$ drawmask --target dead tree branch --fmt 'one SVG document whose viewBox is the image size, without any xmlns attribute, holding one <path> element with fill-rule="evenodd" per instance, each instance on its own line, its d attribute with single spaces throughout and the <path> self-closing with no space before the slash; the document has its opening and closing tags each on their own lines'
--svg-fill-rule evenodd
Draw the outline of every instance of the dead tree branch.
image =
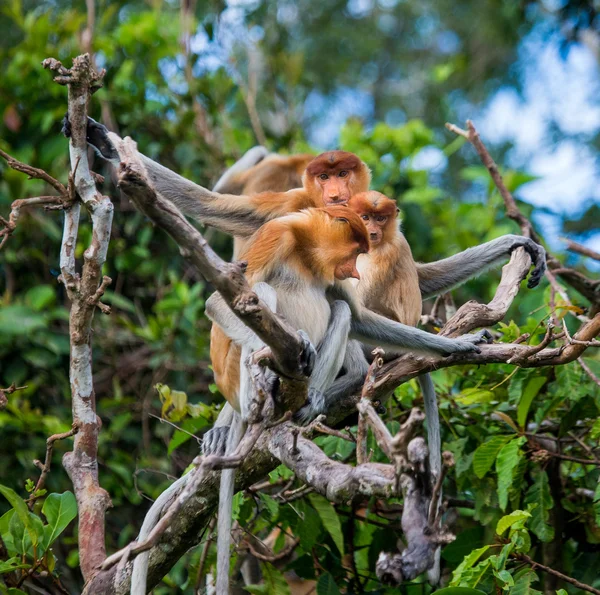
<svg viewBox="0 0 600 595">
<path fill-rule="evenodd" d="M 452 132 L 468 140 L 476 150 L 482 162 L 488 170 L 498 190 L 504 201 L 508 217 L 516 222 L 519 226 L 523 235 L 541 244 L 540 238 L 535 231 L 531 222 L 521 212 L 514 198 L 506 186 L 496 164 L 481 139 L 472 121 L 467 120 L 467 130 L 462 129 L 453 124 L 446 123 L 446 128 Z M 591 280 L 573 269 L 563 267 L 556 257 L 549 255 L 547 259 L 548 267 L 556 274 L 560 275 L 563 280 L 589 300 L 596 307 L 600 301 L 600 280 Z M 564 299 L 564 292 L 561 288 L 559 292 Z M 548 270 L 545 276 L 550 279 Z"/>
<path fill-rule="evenodd" d="M 79 523 L 79 552 L 82 574 L 87 581 L 95 574 L 105 557 L 105 512 L 111 505 L 109 494 L 99 485 L 97 456 L 98 436 L 100 425 L 97 414 L 92 376 L 92 359 L 91 336 L 93 317 L 97 304 L 96 294 L 103 291 L 102 267 L 106 259 L 112 222 L 113 206 L 109 198 L 98 193 L 88 165 L 86 136 L 87 120 L 87 105 L 90 95 L 101 86 L 104 71 L 98 73 L 93 70 L 88 53 L 74 59 L 72 69 L 67 69 L 59 62 L 51 58 L 45 59 L 42 65 L 56 73 L 55 82 L 68 86 L 68 108 L 72 131 L 69 147 L 75 188 L 92 221 L 92 242 L 85 252 L 81 275 L 75 270 L 75 251 L 81 202 L 76 202 L 66 209 L 60 262 L 61 276 L 71 302 L 69 325 L 70 339 L 70 380 L 71 384 L 73 423 L 78 429 L 72 451 L 64 455 L 63 464 L 73 484 L 78 505 Z"/>
</svg>

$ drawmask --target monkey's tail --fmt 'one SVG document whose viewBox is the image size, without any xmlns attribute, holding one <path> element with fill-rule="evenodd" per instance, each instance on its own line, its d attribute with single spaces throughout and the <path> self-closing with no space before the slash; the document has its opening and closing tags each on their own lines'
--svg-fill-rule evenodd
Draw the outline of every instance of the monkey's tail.
<svg viewBox="0 0 600 595">
<path fill-rule="evenodd" d="M 184 488 L 190 478 L 189 473 L 180 478 L 160 494 L 149 510 L 145 517 L 138 538 L 138 542 L 146 539 L 161 517 L 163 513 L 175 498 Z M 135 557 L 133 566 L 130 595 L 146 595 L 147 577 L 150 553 L 148 550 Z"/>
<path fill-rule="evenodd" d="M 425 374 L 418 377 L 419 384 L 422 392 L 427 423 L 427 430 L 429 457 L 429 464 L 431 472 L 436 480 L 440 476 L 442 463 L 441 454 L 441 437 L 437 399 L 435 391 L 435 387 L 430 374 Z M 427 571 L 428 580 L 431 585 L 438 585 L 440 578 L 440 557 L 441 551 L 438 546 L 435 553 L 435 558 L 433 567 Z M 441 499 L 441 490 L 439 496 Z"/>
<path fill-rule="evenodd" d="M 229 595 L 230 552 L 232 519 L 232 507 L 233 501 L 236 469 L 223 469 L 221 473 L 219 498 L 217 532 L 217 570 L 216 591 L 217 595 Z M 236 413 L 232 420 L 228 436 L 226 455 L 232 454 L 240 442 L 245 426 L 240 415 Z"/>
</svg>

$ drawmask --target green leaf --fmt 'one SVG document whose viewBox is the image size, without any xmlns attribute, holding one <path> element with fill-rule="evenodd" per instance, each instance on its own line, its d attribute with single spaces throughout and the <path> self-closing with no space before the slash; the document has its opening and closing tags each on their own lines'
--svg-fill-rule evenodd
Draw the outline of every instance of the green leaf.
<svg viewBox="0 0 600 595">
<path fill-rule="evenodd" d="M 341 555 L 344 556 L 344 544 L 340 520 L 333 506 L 323 496 L 313 493 L 309 494 L 309 500 L 319 515 L 325 528 L 332 538 Z"/>
<path fill-rule="evenodd" d="M 261 564 L 261 568 L 265 584 L 268 588 L 267 593 L 270 595 L 291 595 L 289 586 L 283 574 L 274 566 L 265 562 L 264 564 Z"/>
<path fill-rule="evenodd" d="M 69 524 L 77 515 L 77 505 L 75 497 L 69 490 L 62 494 L 52 493 L 46 499 L 43 506 L 42 511 L 48 521 L 48 525 L 44 529 L 46 539 L 45 544 L 46 548 L 50 546 Z"/>
<path fill-rule="evenodd" d="M 311 506 L 306 503 L 303 508 L 303 520 L 297 524 L 294 529 L 300 539 L 301 539 L 300 546 L 304 551 L 310 551 L 317 541 L 322 531 L 322 523 L 319 516 Z"/>
<path fill-rule="evenodd" d="M 527 416 L 532 402 L 548 379 L 544 376 L 530 378 L 523 392 L 517 408 L 517 420 L 520 426 L 524 427 L 526 422 Z"/>
<path fill-rule="evenodd" d="M 279 503 L 275 499 L 268 495 L 261 493 L 260 492 L 259 496 L 262 503 L 267 510 L 268 510 L 271 521 L 275 521 L 279 513 Z"/>
<path fill-rule="evenodd" d="M 0 336 L 23 336 L 28 335 L 41 328 L 45 328 L 47 324 L 46 317 L 42 314 L 36 312 L 29 307 L 17 305 L 0 308 Z"/>
<path fill-rule="evenodd" d="M 464 558 L 464 559 L 454 571 L 452 576 L 451 585 L 454 586 L 458 586 L 462 578 L 463 573 L 468 570 L 472 568 L 482 555 L 487 552 L 490 546 L 486 545 L 482 547 L 474 550 Z"/>
<path fill-rule="evenodd" d="M 480 445 L 475 451 L 473 459 L 473 470 L 476 476 L 482 479 L 492 467 L 499 452 L 511 438 L 511 436 L 494 436 L 494 437 Z"/>
<path fill-rule="evenodd" d="M 466 388 L 459 395 L 454 398 L 454 400 L 465 406 L 476 404 L 483 404 L 490 403 L 494 398 L 494 393 L 491 391 L 478 388 Z"/>
<path fill-rule="evenodd" d="M 531 587 L 531 584 L 538 581 L 539 579 L 536 573 L 531 568 L 527 568 L 513 577 L 515 581 L 514 587 L 511 588 L 510 595 L 540 595 L 540 591 L 536 590 Z M 557 591 L 557 595 L 558 595 L 559 591 Z M 564 595 L 566 595 L 565 591 Z"/>
<path fill-rule="evenodd" d="M 521 510 L 516 510 L 505 516 L 500 519 L 497 524 L 496 531 L 497 535 L 502 535 L 506 530 L 511 527 L 518 522 L 522 521 L 531 517 L 532 516 L 529 512 Z"/>
<path fill-rule="evenodd" d="M 496 459 L 496 469 L 498 477 L 498 490 L 499 506 L 504 512 L 508 503 L 508 494 L 513 482 L 514 471 L 523 455 L 519 447 L 526 441 L 526 437 L 520 437 L 509 441 L 500 451 Z"/>
<path fill-rule="evenodd" d="M 5 561 L 0 561 L 0 574 L 8 573 L 20 569 L 30 568 L 32 565 L 21 563 L 21 559 L 19 556 L 15 556 Z"/>
<path fill-rule="evenodd" d="M 525 496 L 525 504 L 536 504 L 536 506 L 531 508 L 531 513 L 532 519 L 529 526 L 534 534 L 543 542 L 551 542 L 554 538 L 554 528 L 548 524 L 549 516 L 549 512 L 554 506 L 554 502 L 550 490 L 548 477 L 546 472 L 542 470 L 537 475 L 534 482 L 528 490 Z"/>
<path fill-rule="evenodd" d="M 471 588 L 465 587 L 447 587 L 436 591 L 431 595 L 481 595 L 485 593 L 483 591 Z"/>
<path fill-rule="evenodd" d="M 317 585 L 317 595 L 341 595 L 338 587 L 333 577 L 330 573 L 323 573 L 319 578 Z"/>
<path fill-rule="evenodd" d="M 37 545 L 38 543 L 38 536 L 26 504 L 13 490 L 0 484 L 0 493 L 7 499 L 14 509 L 30 538 L 32 544 Z"/>
<path fill-rule="evenodd" d="M 9 555 L 14 555 L 19 553 L 14 542 L 13 536 L 10 531 L 10 522 L 12 518 L 15 513 L 15 509 L 9 509 L 0 519 L 0 535 L 5 545 Z"/>
<path fill-rule="evenodd" d="M 52 286 L 46 285 L 38 285 L 27 291 L 25 298 L 26 303 L 32 307 L 37 312 L 44 310 L 53 305 L 55 301 L 55 290 Z"/>
</svg>

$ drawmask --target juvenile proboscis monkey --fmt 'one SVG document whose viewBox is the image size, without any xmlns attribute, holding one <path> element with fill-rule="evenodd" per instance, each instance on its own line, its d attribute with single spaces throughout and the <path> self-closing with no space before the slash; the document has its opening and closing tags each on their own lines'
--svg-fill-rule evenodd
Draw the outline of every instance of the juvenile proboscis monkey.
<svg viewBox="0 0 600 595">
<path fill-rule="evenodd" d="M 309 351 L 318 344 L 308 389 L 323 392 L 334 382 L 343 362 L 350 327 L 351 309 L 345 301 L 330 302 L 326 293 L 329 287 L 353 277 L 358 279 L 357 257 L 368 250 L 368 239 L 365 226 L 357 215 L 343 205 L 317 209 L 308 209 L 268 222 L 254 235 L 243 256 L 247 263 L 246 277 L 259 297 L 274 311 L 281 315 L 307 338 Z M 220 366 L 227 371 L 226 382 L 216 374 L 220 389 L 230 404 L 225 430 L 219 437 L 224 440 L 226 454 L 233 453 L 244 431 L 252 398 L 251 382 L 246 362 L 251 354 L 264 346 L 263 342 L 234 315 L 219 294 L 215 292 L 207 302 L 206 313 L 233 343 L 226 353 L 211 349 L 211 356 L 215 369 Z M 229 575 L 231 512 L 235 474 L 235 469 L 223 469 L 221 473 L 218 522 L 217 593 L 229 593 Z M 148 555 L 146 551 L 135 558 L 132 580 L 132 595 L 145 594 Z M 169 501 L 162 493 L 144 521 L 139 539 L 145 539 Z M 189 476 L 184 476 L 167 490 L 171 497 L 183 488 Z"/>
<path fill-rule="evenodd" d="M 347 206 L 363 220 L 369 235 L 370 249 L 368 253 L 359 256 L 357 264 L 361 279 L 357 284 L 357 292 L 364 305 L 371 310 L 398 322 L 414 326 L 418 323 L 422 310 L 422 301 L 416 264 L 409 245 L 400 229 L 400 223 L 396 216 L 399 210 L 395 202 L 379 192 L 371 191 L 352 196 Z M 425 412 L 427 421 L 429 462 L 433 477 L 437 479 L 441 471 L 441 440 L 438 410 L 434 384 L 429 373 L 418 377 L 423 397 Z M 435 564 L 428 575 L 433 585 L 439 583 L 439 550 Z"/>
</svg>

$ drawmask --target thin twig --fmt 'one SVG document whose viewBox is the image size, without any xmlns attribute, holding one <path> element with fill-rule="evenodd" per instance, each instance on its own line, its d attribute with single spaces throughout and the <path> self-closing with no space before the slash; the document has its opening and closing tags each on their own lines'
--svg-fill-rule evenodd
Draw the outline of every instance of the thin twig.
<svg viewBox="0 0 600 595">
<path fill-rule="evenodd" d="M 585 362 L 582 357 L 581 357 L 577 359 L 577 360 L 582 367 L 583 369 L 586 373 L 591 379 L 594 382 L 599 386 L 600 386 L 600 378 L 597 377 Z"/>
<path fill-rule="evenodd" d="M 579 243 L 565 238 L 560 238 L 567 243 L 566 249 L 570 251 L 575 252 L 584 256 L 600 261 L 600 253 L 597 252 Z"/>
<path fill-rule="evenodd" d="M 42 471 L 31 496 L 27 501 L 30 509 L 32 510 L 36 500 L 42 495 L 37 493 L 43 489 L 47 476 L 50 471 L 53 449 L 56 441 L 65 439 L 74 435 L 78 432 L 78 427 L 74 425 L 71 430 L 63 433 L 53 435 L 48 438 L 46 442 L 46 454 L 44 463 L 36 459 L 33 462 L 36 467 Z"/>
<path fill-rule="evenodd" d="M 580 589 L 587 591 L 596 595 L 600 595 L 600 590 L 579 581 L 571 577 L 549 567 L 534 560 L 526 554 L 518 553 L 511 554 L 516 558 L 525 562 L 531 565 L 533 569 L 538 568 L 549 574 L 557 577 L 564 581 L 573 585 Z"/>
<path fill-rule="evenodd" d="M 0 388 L 0 409 L 5 407 L 8 403 L 7 395 L 13 394 L 14 392 L 28 388 L 28 385 L 17 387 L 14 382 L 10 386 L 4 389 Z M 1 243 L 0 246 L 1 248 Z"/>
<path fill-rule="evenodd" d="M 197 595 L 201 594 L 200 588 L 205 565 L 207 559 L 210 546 L 214 538 L 213 533 L 216 522 L 216 516 L 213 516 L 210 522 L 208 529 L 208 534 L 203 547 L 196 576 L 195 588 Z"/>
</svg>

